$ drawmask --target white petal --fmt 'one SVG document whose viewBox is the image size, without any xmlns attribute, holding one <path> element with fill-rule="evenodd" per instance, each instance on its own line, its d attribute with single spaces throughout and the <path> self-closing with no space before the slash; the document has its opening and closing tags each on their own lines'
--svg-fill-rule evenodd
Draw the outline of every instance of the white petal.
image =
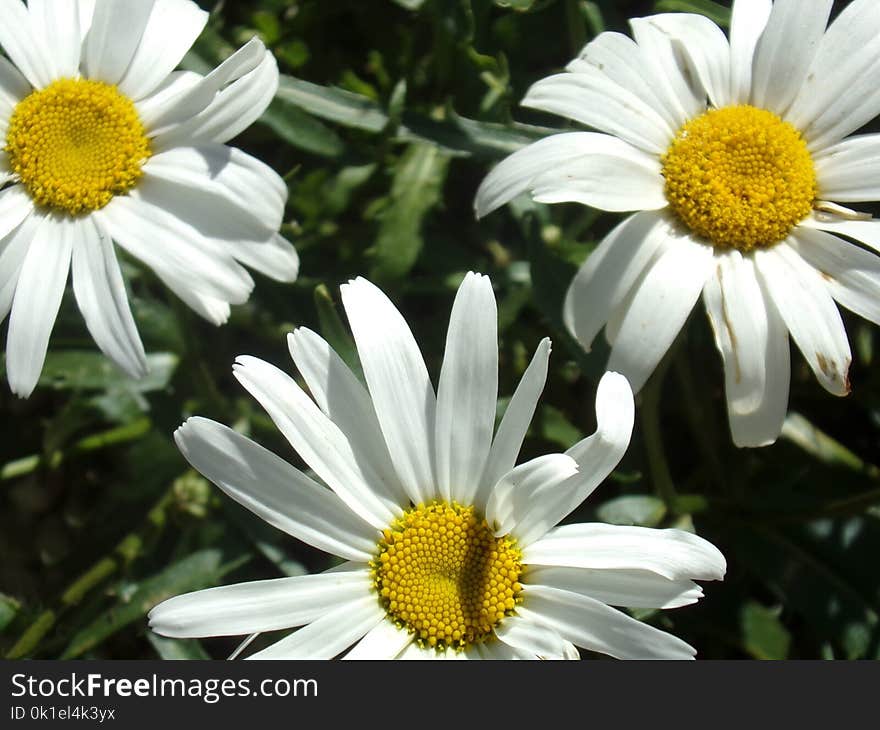
<svg viewBox="0 0 880 730">
<path fill-rule="evenodd" d="M 385 618 L 385 614 L 379 605 L 374 594 L 346 603 L 328 612 L 292 634 L 248 658 L 254 660 L 285 659 L 331 659 L 362 638 Z"/>
<path fill-rule="evenodd" d="M 363 637 L 345 656 L 344 660 L 387 660 L 395 658 L 413 642 L 413 635 L 399 628 L 387 619 L 380 622 Z"/>
<path fill-rule="evenodd" d="M 757 44 L 765 28 L 772 9 L 772 0 L 736 0 L 733 5 L 730 27 L 731 104 L 747 104 L 751 93 L 753 60 Z"/>
<path fill-rule="evenodd" d="M 791 245 L 806 262 L 820 273 L 834 299 L 850 310 L 875 323 L 880 325 L 880 257 L 830 234 L 801 227 L 792 238 Z"/>
<path fill-rule="evenodd" d="M 498 536 L 512 533 L 521 544 L 526 544 L 523 535 L 528 533 L 534 521 L 532 515 L 541 501 L 549 500 L 562 482 L 578 472 L 578 464 L 571 458 L 562 454 L 549 454 L 538 457 L 516 467 L 503 477 L 495 487 L 489 497 L 486 514 L 488 522 Z"/>
<path fill-rule="evenodd" d="M 151 157 L 143 166 L 144 176 L 139 188 L 148 183 L 156 196 L 161 195 L 162 205 L 191 224 L 205 235 L 223 240 L 269 240 L 281 224 L 288 191 L 280 176 L 265 164 L 237 149 L 218 144 L 205 144 L 197 147 L 176 148 Z"/>
<path fill-rule="evenodd" d="M 726 572 L 726 561 L 718 549 L 707 541 L 691 533 L 675 529 L 658 529 L 630 526 L 618 526 L 599 523 L 579 523 L 557 527 L 540 540 L 523 548 L 523 564 L 599 569 L 615 569 L 651 571 L 670 580 L 721 580 Z"/>
<path fill-rule="evenodd" d="M 663 116 L 633 93 L 601 74 L 563 73 L 544 78 L 532 85 L 520 105 L 525 107 L 545 111 L 567 117 L 579 123 L 624 140 L 642 151 L 658 155 L 664 153 L 676 131 Z"/>
<path fill-rule="evenodd" d="M 677 118 L 678 123 L 673 126 L 673 131 L 677 131 L 683 122 L 693 118 L 706 110 L 705 92 L 697 88 L 694 80 L 685 74 L 685 69 L 669 37 L 651 24 L 648 18 L 631 18 L 629 22 L 633 36 L 645 56 L 655 70 L 653 82 L 658 85 L 658 93 L 663 94 L 669 103 L 678 105 L 681 110 Z"/>
<path fill-rule="evenodd" d="M 834 233 L 854 239 L 880 252 L 880 220 L 876 219 L 866 220 L 853 220 L 827 219 L 824 215 L 815 214 L 801 222 L 800 226 Z"/>
<path fill-rule="evenodd" d="M 142 107 L 141 112 L 142 121 L 152 136 L 160 136 L 175 126 L 194 117 L 208 107 L 222 89 L 259 66 L 268 51 L 259 39 L 253 38 L 211 72 L 202 78 L 194 85 L 167 100 L 163 105 L 154 107 L 148 115 Z"/>
<path fill-rule="evenodd" d="M 569 330 L 587 352 L 591 349 L 593 340 L 608 320 L 611 313 L 619 307 L 627 293 L 631 291 L 639 276 L 649 264 L 660 247 L 670 236 L 671 228 L 664 218 L 654 212 L 638 213 L 625 220 L 609 233 L 585 261 L 570 284 L 564 304 L 563 317 Z"/>
<path fill-rule="evenodd" d="M 204 77 L 200 74 L 190 71 L 181 70 L 173 72 L 166 76 L 159 86 L 146 98 L 133 101 L 141 119 L 153 118 L 174 98 L 197 85 Z M 160 146 L 154 137 L 151 141 L 151 149 L 154 154 L 162 151 Z"/>
<path fill-rule="evenodd" d="M 733 441 L 738 447 L 759 447 L 774 443 L 781 432 L 788 408 L 788 401 L 791 371 L 788 330 L 764 284 L 759 277 L 759 282 L 767 325 L 767 336 L 766 349 L 763 355 L 763 365 L 765 373 L 765 386 L 762 400 L 752 412 L 742 412 L 728 408 L 728 415 Z"/>
<path fill-rule="evenodd" d="M 459 288 L 452 307 L 438 387 L 435 430 L 437 485 L 441 498 L 465 504 L 473 503 L 492 443 L 498 389 L 498 349 L 496 301 L 489 278 L 472 272 L 467 274 Z"/>
<path fill-rule="evenodd" d="M 93 218 L 86 217 L 75 221 L 72 263 L 72 280 L 76 300 L 91 335 L 102 351 L 127 374 L 136 378 L 143 377 L 148 371 L 144 349 L 131 312 L 123 278 L 109 235 L 99 229 Z"/>
<path fill-rule="evenodd" d="M 568 649 L 568 642 L 564 639 L 553 629 L 522 617 L 514 615 L 505 618 L 495 630 L 495 634 L 499 640 L 512 647 L 533 654 L 542 659 L 560 659 L 564 657 Z"/>
<path fill-rule="evenodd" d="M 69 0 L 28 0 L 28 6 L 34 29 L 38 31 L 47 52 L 43 54 L 46 65 L 52 79 L 77 77 L 79 71 L 81 40 L 78 2 Z"/>
<path fill-rule="evenodd" d="M 0 55 L 0 134 L 5 140 L 9 119 L 14 109 L 19 102 L 32 91 L 31 86 L 15 66 Z"/>
<path fill-rule="evenodd" d="M 408 498 L 396 474 L 383 438 L 376 413 L 367 390 L 327 342 L 316 333 L 301 326 L 288 335 L 288 344 L 291 355 L 317 405 L 343 433 L 349 442 L 357 460 L 368 465 L 382 480 L 372 486 L 400 505 L 406 505 Z"/>
<path fill-rule="evenodd" d="M 642 99 L 664 117 L 672 129 L 677 129 L 687 120 L 688 115 L 680 100 L 670 93 L 654 60 L 631 38 L 619 32 L 603 32 L 587 44 L 576 59 L 567 66 L 565 70 L 576 73 L 600 73 Z"/>
<path fill-rule="evenodd" d="M 689 580 L 671 580 L 650 571 L 632 570 L 596 570 L 566 567 L 546 566 L 530 566 L 527 572 L 529 585 L 542 585 L 585 595 L 607 604 L 621 607 L 671 609 L 695 603 L 703 596 L 702 587 Z"/>
<path fill-rule="evenodd" d="M 298 278 L 300 263 L 299 256 L 293 244 L 279 234 L 274 234 L 271 238 L 265 241 L 228 241 L 224 242 L 235 259 L 245 265 L 276 281 L 287 283 L 293 282 Z"/>
<path fill-rule="evenodd" d="M 179 144 L 190 144 L 210 141 L 222 143 L 230 140 L 257 120 L 268 106 L 277 91 L 279 74 L 274 56 L 267 52 L 256 67 L 218 92 L 209 105 L 195 116 L 169 128 L 155 140 L 157 148 L 166 148 Z"/>
<path fill-rule="evenodd" d="M 31 241 L 41 219 L 36 215 L 29 215 L 24 222 L 0 240 L 0 323 L 4 320 L 10 310 L 22 266 L 26 256 Z"/>
<path fill-rule="evenodd" d="M 667 13 L 649 16 L 646 21 L 668 35 L 681 50 L 713 105 L 718 108 L 729 105 L 731 101 L 730 58 L 730 47 L 724 34 L 718 26 L 708 18 L 702 15 L 686 13 Z"/>
<path fill-rule="evenodd" d="M 813 0 L 805 4 L 802 0 L 776 0 L 764 30 L 755 50 L 752 83 L 752 104 L 783 115 L 792 103 L 807 78 L 827 23 L 834 0 Z"/>
<path fill-rule="evenodd" d="M 341 286 L 342 299 L 356 343 L 366 380 L 389 452 L 400 480 L 415 505 L 435 497 L 434 434 L 436 399 L 422 355 L 404 318 L 382 291 L 362 277 Z"/>
<path fill-rule="evenodd" d="M 840 396 L 847 395 L 850 390 L 848 372 L 851 361 L 851 353 L 843 322 L 825 281 L 817 271 L 811 267 L 789 246 L 782 244 L 771 249 L 755 252 L 755 262 L 766 289 L 772 298 L 792 336 L 820 383 L 831 393 Z"/>
<path fill-rule="evenodd" d="M 351 560 L 369 562 L 376 548 L 378 533 L 354 514 L 336 494 L 317 483 L 271 452 L 223 425 L 207 419 L 195 417 L 189 419 L 174 432 L 175 441 L 189 463 L 231 497 L 271 525 L 319 549 Z"/>
<path fill-rule="evenodd" d="M 481 480 L 481 487 L 475 499 L 476 504 L 484 506 L 490 490 L 502 476 L 514 468 L 518 455 L 546 381 L 551 345 L 549 338 L 545 338 L 540 343 L 532 359 L 509 402 L 492 444 L 484 473 Z"/>
<path fill-rule="evenodd" d="M 86 77 L 102 81 L 108 84 L 118 84 L 123 78 L 140 43 L 154 6 L 155 0 L 143 0 L 133 3 L 128 0 L 104 0 L 97 3 L 90 28 L 84 42 L 82 62 Z"/>
<path fill-rule="evenodd" d="M 843 9 L 825 33 L 806 78 L 795 86 L 799 93 L 785 118 L 803 132 L 811 150 L 819 151 L 863 126 L 880 112 L 880 92 L 874 80 L 880 72 L 880 6 L 873 0 L 853 0 Z M 806 4 L 792 2 L 799 12 Z M 826 5 L 818 2 L 806 5 L 812 10 L 813 6 Z"/>
<path fill-rule="evenodd" d="M 576 645 L 620 659 L 692 659 L 696 651 L 677 637 L 636 620 L 622 612 L 586 596 L 541 586 L 528 586 L 525 592 L 524 603 L 519 612 L 525 617 L 554 629 Z"/>
<path fill-rule="evenodd" d="M 187 638 L 249 634 L 298 626 L 315 620 L 343 602 L 350 602 L 369 594 L 371 586 L 368 570 L 356 572 L 307 575 L 242 583 L 206 589 L 173 597 L 154 607 L 149 614 L 150 628 L 157 633 L 174 638 Z"/>
<path fill-rule="evenodd" d="M 623 141 L 609 135 L 584 132 L 574 132 L 552 135 L 527 146 L 506 158 L 489 173 L 480 185 L 475 198 L 475 208 L 478 217 L 483 217 L 524 192 L 533 191 L 537 181 L 542 180 L 544 186 L 555 181 L 561 183 L 571 179 L 558 171 L 574 163 L 580 163 L 587 182 L 602 183 L 588 168 L 595 164 L 604 167 L 627 164 L 631 169 L 650 170 L 654 166 L 659 178 L 659 162 L 642 153 Z M 634 208 L 638 208 L 638 197 L 623 190 L 613 194 L 619 199 L 632 200 Z"/>
<path fill-rule="evenodd" d="M 135 52 L 127 69 L 119 82 L 119 90 L 132 99 L 140 99 L 154 91 L 177 66 L 205 27 L 209 14 L 188 0 L 156 0 Z"/>
<path fill-rule="evenodd" d="M 638 392 L 675 339 L 693 308 L 711 271 L 713 260 L 713 247 L 693 241 L 685 234 L 668 245 L 667 249 L 652 267 L 639 287 L 623 319 L 609 359 L 608 369 L 622 373 L 629 379 L 634 392 Z"/>
<path fill-rule="evenodd" d="M 531 195 L 536 202 L 548 204 L 574 202 L 608 211 L 658 210 L 667 206 L 660 164 L 656 157 L 647 154 L 616 138 L 611 137 L 602 151 L 587 157 L 577 159 L 538 176 L 532 183 Z"/>
<path fill-rule="evenodd" d="M 4 237 L 19 226 L 34 209 L 34 204 L 23 185 L 13 185 L 0 191 L 0 238 Z"/>
<path fill-rule="evenodd" d="M 221 246 L 207 238 L 186 222 L 164 209 L 160 203 L 161 199 L 148 179 L 143 179 L 139 187 L 126 196 L 117 196 L 104 208 L 95 214 L 116 243 L 157 272 L 170 271 L 189 284 L 189 288 L 197 292 L 233 303 L 242 303 L 247 300 L 254 285 L 250 276 Z"/>
<path fill-rule="evenodd" d="M 578 473 L 553 487 L 535 495 L 527 515 L 514 530 L 522 546 L 526 546 L 539 539 L 581 504 L 598 487 L 617 465 L 628 447 L 634 423 L 634 398 L 627 379 L 615 372 L 606 372 L 601 379 L 597 390 L 596 403 L 597 429 L 595 433 L 571 447 L 565 454 L 577 463 Z"/>
<path fill-rule="evenodd" d="M 49 84 L 52 80 L 51 67 L 54 63 L 44 41 L 41 28 L 36 26 L 32 17 L 21 0 L 0 0 L 0 43 L 10 60 L 32 86 L 39 89 Z"/>
<path fill-rule="evenodd" d="M 178 272 L 165 269 L 157 269 L 153 267 L 154 272 L 165 285 L 188 306 L 201 316 L 216 326 L 224 325 L 229 319 L 231 312 L 230 304 L 223 299 L 202 294 L 191 289 L 189 279 Z"/>
<path fill-rule="evenodd" d="M 880 134 L 867 134 L 848 138 L 814 156 L 814 162 L 819 188 L 819 197 L 824 200 L 832 200 L 838 202 L 853 202 L 872 201 L 880 199 Z"/>
<path fill-rule="evenodd" d="M 716 254 L 714 274 L 708 278 L 703 291 L 703 298 L 717 347 L 723 358 L 728 411 L 741 414 L 750 413 L 762 402 L 766 386 L 765 355 L 767 348 L 768 329 L 766 309 L 751 257 L 743 257 L 738 250 Z"/>
<path fill-rule="evenodd" d="M 239 356 L 233 368 L 234 375 L 253 397 L 257 399 L 300 456 L 315 472 L 348 506 L 353 512 L 377 529 L 384 529 L 400 512 L 399 506 L 370 487 L 380 479 L 366 464 L 358 462 L 346 438 L 336 425 L 323 414 L 314 403 L 290 377 L 277 368 L 259 359 L 247 356 Z"/>
<path fill-rule="evenodd" d="M 65 218 L 46 217 L 40 223 L 33 236 L 20 272 L 11 311 L 7 339 L 6 361 L 7 375 L 11 390 L 24 399 L 30 395 L 38 381 L 46 355 L 49 339 L 61 302 L 69 272 L 73 242 L 73 222 Z"/>
</svg>

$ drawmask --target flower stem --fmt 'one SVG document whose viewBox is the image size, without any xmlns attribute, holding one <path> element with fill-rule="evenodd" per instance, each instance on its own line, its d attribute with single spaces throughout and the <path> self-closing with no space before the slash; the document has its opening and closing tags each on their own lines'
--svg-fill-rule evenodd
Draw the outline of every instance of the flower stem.
<svg viewBox="0 0 880 730">
<path fill-rule="evenodd" d="M 6 654 L 6 659 L 16 659 L 33 655 L 38 649 L 42 641 L 55 625 L 65 611 L 78 604 L 94 589 L 119 570 L 128 565 L 143 553 L 145 546 L 153 540 L 162 529 L 167 521 L 167 511 L 173 500 L 173 490 L 169 489 L 148 512 L 144 522 L 138 529 L 125 536 L 116 546 L 111 553 L 101 558 L 69 585 L 60 598 L 56 608 L 43 611 L 30 625 Z"/>
</svg>

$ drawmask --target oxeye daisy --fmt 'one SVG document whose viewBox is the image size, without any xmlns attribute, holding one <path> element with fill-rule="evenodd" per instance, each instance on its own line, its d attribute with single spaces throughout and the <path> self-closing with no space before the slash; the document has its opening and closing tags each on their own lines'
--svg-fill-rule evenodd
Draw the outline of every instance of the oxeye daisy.
<svg viewBox="0 0 880 730">
<path fill-rule="evenodd" d="M 600 381 L 596 402 L 597 432 L 566 451 L 514 465 L 547 375 L 550 342 L 541 342 L 493 436 L 498 382 L 497 309 L 489 278 L 469 273 L 459 289 L 452 310 L 437 396 L 418 347 L 403 317 L 381 291 L 362 278 L 343 286 L 342 294 L 366 380 L 366 388 L 323 339 L 305 328 L 289 335 L 290 353 L 313 398 L 285 373 L 253 357 L 239 357 L 233 371 L 240 382 L 257 399 L 323 485 L 238 433 L 204 418 L 190 418 L 174 435 L 186 459 L 223 491 L 276 528 L 347 561 L 325 573 L 217 587 L 168 599 L 150 612 L 151 629 L 170 638 L 234 635 L 301 627 L 250 658 L 348 658 L 423 659 L 578 658 L 577 646 L 622 658 L 691 658 L 695 651 L 679 638 L 639 621 L 612 606 L 672 608 L 696 602 L 703 593 L 694 580 L 722 579 L 726 566 L 722 554 L 706 540 L 684 531 L 578 523 L 555 527 L 593 491 L 618 463 L 630 441 L 634 409 L 632 392 L 624 376 L 609 372 Z"/>
<path fill-rule="evenodd" d="M 205 26 L 208 15 L 190 0 L 29 0 L 0 0 L 0 44 L 9 58 L 0 57 L 0 319 L 10 315 L 5 365 L 11 389 L 18 395 L 28 397 L 37 382 L 70 270 L 74 294 L 90 334 L 105 354 L 127 373 L 138 378 L 147 371 L 144 350 L 131 313 L 114 243 L 147 266 L 185 303 L 216 325 L 227 321 L 231 303 L 246 302 L 254 282 L 241 263 L 279 280 L 295 280 L 299 261 L 291 244 L 278 235 L 287 196 L 286 185 L 272 169 L 242 151 L 224 144 L 256 120 L 274 95 L 279 77 L 276 62 L 260 41 L 253 39 L 208 75 L 174 70 Z"/>
<path fill-rule="evenodd" d="M 600 131 L 566 133 L 540 140 L 503 161 L 484 181 L 476 197 L 476 213 L 483 216 L 524 191 L 543 203 L 577 202 L 609 211 L 638 211 L 618 225 L 588 258 L 569 287 L 564 314 L 569 329 L 587 350 L 603 326 L 612 348 L 608 367 L 626 374 L 635 390 L 640 389 L 676 336 L 701 294 L 724 364 L 729 420 L 734 442 L 740 446 L 764 446 L 778 438 L 787 408 L 790 377 L 789 333 L 823 387 L 836 396 L 849 394 L 850 348 L 837 303 L 875 323 L 880 322 L 880 258 L 865 248 L 880 249 L 880 222 L 840 204 L 880 200 L 880 134 L 849 136 L 880 113 L 880 5 L 874 0 L 854 0 L 827 27 L 833 0 L 734 0 L 729 40 L 711 20 L 695 14 L 664 14 L 630 20 L 634 40 L 618 33 L 600 33 L 562 73 L 536 82 L 527 93 L 524 106 L 560 114 Z"/>
</svg>

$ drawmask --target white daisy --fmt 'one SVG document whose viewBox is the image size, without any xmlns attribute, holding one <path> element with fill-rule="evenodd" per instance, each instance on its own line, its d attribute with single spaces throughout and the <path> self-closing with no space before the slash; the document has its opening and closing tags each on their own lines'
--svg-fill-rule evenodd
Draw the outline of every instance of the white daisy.
<svg viewBox="0 0 880 730">
<path fill-rule="evenodd" d="M 0 44 L 10 60 L 0 57 L 0 295 L 0 322 L 10 313 L 5 366 L 12 391 L 26 398 L 37 381 L 71 267 L 74 296 L 96 343 L 122 370 L 137 378 L 147 370 L 144 352 L 130 309 L 113 242 L 144 263 L 191 308 L 217 325 L 227 321 L 230 303 L 246 302 L 254 283 L 241 263 L 284 282 L 297 276 L 298 260 L 292 245 L 278 235 L 287 196 L 286 185 L 271 168 L 225 143 L 257 119 L 276 92 L 279 71 L 272 55 L 255 38 L 206 76 L 174 70 L 206 24 L 207 14 L 188 0 L 29 0 L 0 0 Z"/>
<path fill-rule="evenodd" d="M 677 335 L 701 293 L 724 363 L 730 427 L 737 446 L 772 444 L 779 434 L 787 408 L 790 375 L 789 332 L 822 385 L 833 395 L 849 393 L 850 346 L 836 302 L 877 324 L 880 320 L 880 257 L 838 235 L 880 250 L 880 222 L 836 204 L 880 200 L 880 134 L 846 137 L 880 113 L 880 3 L 870 0 L 852 1 L 826 30 L 833 0 L 734 0 L 730 39 L 708 18 L 692 14 L 662 14 L 630 21 L 635 40 L 613 32 L 599 34 L 562 73 L 538 81 L 528 92 L 523 105 L 560 114 L 604 133 L 565 133 L 542 140 L 505 159 L 484 181 L 475 200 L 478 214 L 483 216 L 526 190 L 540 203 L 573 201 L 610 211 L 638 211 L 615 228 L 586 261 L 569 288 L 564 315 L 571 331 L 587 350 L 603 325 L 612 350 L 608 367 L 626 375 L 638 391 Z"/>
<path fill-rule="evenodd" d="M 326 573 L 218 587 L 172 598 L 151 610 L 150 627 L 163 635 L 182 638 L 254 633 L 303 626 L 250 658 L 332 658 L 351 648 L 345 658 L 578 658 L 577 646 L 623 658 L 692 658 L 694 650 L 678 638 L 639 621 L 610 606 L 673 608 L 696 602 L 703 592 L 693 579 L 722 579 L 726 567 L 723 556 L 707 541 L 683 531 L 579 523 L 553 527 L 584 500 L 614 468 L 626 450 L 633 426 L 633 395 L 624 376 L 608 372 L 600 382 L 596 401 L 597 432 L 562 454 L 544 455 L 515 467 L 515 461 L 546 379 L 551 342 L 540 344 L 493 437 L 497 392 L 497 309 L 489 278 L 469 273 L 458 291 L 452 311 L 436 398 L 421 353 L 404 319 L 382 292 L 362 278 L 345 285 L 342 292 L 367 384 L 365 389 L 330 346 L 314 332 L 300 328 L 289 336 L 290 351 L 314 401 L 286 374 L 257 358 L 239 357 L 233 371 L 327 488 L 225 425 L 191 417 L 174 435 L 187 460 L 230 496 L 280 530 L 348 561 Z"/>
</svg>

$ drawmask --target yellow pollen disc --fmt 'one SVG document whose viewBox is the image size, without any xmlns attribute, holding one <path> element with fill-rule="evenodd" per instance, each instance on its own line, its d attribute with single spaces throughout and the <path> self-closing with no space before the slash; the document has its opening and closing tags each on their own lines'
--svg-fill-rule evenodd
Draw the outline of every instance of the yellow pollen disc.
<svg viewBox="0 0 880 730">
<path fill-rule="evenodd" d="M 711 110 L 684 124 L 662 159 L 666 197 L 672 210 L 689 229 L 718 248 L 736 248 L 743 252 L 772 246 L 786 238 L 794 227 L 810 214 L 818 191 L 814 163 L 803 138 L 796 128 L 769 111 L 745 105 Z"/>
<path fill-rule="evenodd" d="M 473 507 L 463 507 L 455 503 L 434 503 L 409 510 L 383 533 L 376 556 L 371 563 L 375 588 L 386 611 L 397 624 L 413 633 L 420 645 L 440 650 L 448 648 L 460 649 L 488 638 L 502 619 L 513 612 L 520 599 L 521 554 L 514 540 L 508 536 L 496 538 L 485 520 L 477 516 Z"/>
<path fill-rule="evenodd" d="M 5 148 L 11 168 L 37 204 L 74 215 L 95 211 L 107 205 L 114 196 L 127 193 L 142 176 L 142 164 L 150 155 L 149 141 L 133 103 L 113 86 L 96 81 L 80 79 L 59 79 L 41 90 L 32 92 L 15 107 L 9 123 Z"/>
</svg>

